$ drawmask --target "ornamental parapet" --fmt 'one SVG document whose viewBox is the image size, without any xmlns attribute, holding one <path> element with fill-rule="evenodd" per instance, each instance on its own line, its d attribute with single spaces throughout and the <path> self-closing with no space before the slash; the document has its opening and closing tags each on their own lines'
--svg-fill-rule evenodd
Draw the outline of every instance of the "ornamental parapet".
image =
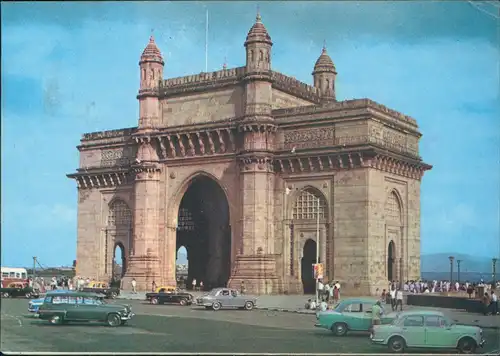
<svg viewBox="0 0 500 356">
<path fill-rule="evenodd" d="M 309 100 L 317 104 L 321 103 L 321 97 L 319 89 L 315 87 L 302 82 L 294 78 L 275 71 L 271 71 L 271 77 L 273 81 L 273 87 L 288 94 L 295 95 L 303 99 Z"/>
<path fill-rule="evenodd" d="M 76 181 L 78 189 L 87 189 L 114 188 L 118 186 L 127 184 L 132 182 L 134 178 L 129 169 L 120 169 L 110 170 L 94 169 L 90 170 L 84 169 L 79 169 L 76 173 L 68 174 L 67 177 Z"/>
<path fill-rule="evenodd" d="M 304 140 L 295 140 L 285 137 L 285 142 L 281 143 L 280 148 L 282 150 L 293 150 L 295 151 L 319 148 L 343 148 L 352 146 L 369 145 L 378 147 L 409 156 L 415 159 L 422 160 L 415 147 L 408 147 L 400 143 L 391 141 L 387 139 L 374 137 L 369 135 L 359 136 L 333 137 L 333 135 L 330 137 L 325 136 L 328 131 L 326 130 L 321 130 L 323 136 Z M 293 134 L 297 132 L 292 132 Z"/>
<path fill-rule="evenodd" d="M 199 74 L 167 79 L 160 82 L 159 89 L 160 96 L 166 96 L 194 91 L 203 91 L 221 88 L 230 85 L 235 85 L 241 81 L 245 74 L 245 67 L 239 67 L 237 68 L 225 69 L 213 72 L 203 72 Z"/>
<path fill-rule="evenodd" d="M 81 142 L 83 143 L 86 141 L 92 141 L 105 140 L 121 138 L 129 138 L 137 131 L 137 127 L 127 128 L 114 130 L 98 131 L 99 132 L 86 133 L 82 135 Z"/>
<path fill-rule="evenodd" d="M 416 120 L 395 110 L 389 108 L 370 99 L 363 98 L 343 101 L 335 101 L 324 103 L 321 105 L 309 105 L 290 108 L 276 109 L 272 112 L 274 117 L 279 121 L 286 123 L 303 120 L 303 118 L 299 117 L 294 118 L 293 116 L 297 116 L 312 115 L 322 113 L 327 113 L 333 111 L 337 111 L 361 109 L 367 109 L 369 113 L 377 114 L 378 113 L 384 114 L 396 124 L 405 124 L 410 129 L 415 131 L 419 129 Z"/>
</svg>

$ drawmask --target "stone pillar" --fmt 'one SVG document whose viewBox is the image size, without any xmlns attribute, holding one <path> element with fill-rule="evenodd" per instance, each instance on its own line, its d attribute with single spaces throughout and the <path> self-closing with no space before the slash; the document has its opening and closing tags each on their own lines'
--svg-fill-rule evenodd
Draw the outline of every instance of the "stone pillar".
<svg viewBox="0 0 500 356">
<path fill-rule="evenodd" d="M 130 257 L 128 269 L 125 275 L 123 283 L 124 289 L 130 289 L 132 279 L 135 278 L 138 290 L 150 290 L 153 281 L 158 284 L 161 278 L 160 268 L 160 249 L 158 236 L 159 230 L 159 193 L 160 169 L 156 162 L 158 158 L 154 147 L 147 141 L 141 141 L 138 152 L 136 162 L 138 162 L 133 168 L 135 175 L 135 185 L 134 190 L 135 200 L 133 226 L 133 253 Z"/>
</svg>

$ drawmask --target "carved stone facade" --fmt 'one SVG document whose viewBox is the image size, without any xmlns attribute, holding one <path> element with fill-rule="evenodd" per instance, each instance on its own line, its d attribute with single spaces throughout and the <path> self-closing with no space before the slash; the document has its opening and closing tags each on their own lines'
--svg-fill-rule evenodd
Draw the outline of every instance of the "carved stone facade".
<svg viewBox="0 0 500 356">
<path fill-rule="evenodd" d="M 251 293 L 302 293 L 312 286 L 311 268 L 316 259 L 325 264 L 325 280 L 340 280 L 344 293 L 369 294 L 386 287 L 388 278 L 403 280 L 419 278 L 420 260 L 420 182 L 425 171 L 431 168 L 419 157 L 418 144 L 421 135 L 414 119 L 367 99 L 336 101 L 335 84 L 336 69 L 324 49 L 314 69 L 314 87 L 271 69 L 271 40 L 259 16 L 246 38 L 247 64 L 242 67 L 164 80 L 162 55 L 152 38 L 140 60 L 141 79 L 139 93 L 140 117 L 135 128 L 84 134 L 80 146 L 80 168 L 68 177 L 76 179 L 79 193 L 78 211 L 77 274 L 98 279 L 111 279 L 113 252 L 117 244 L 123 251 L 124 287 L 129 288 L 134 277 L 140 289 L 150 289 L 153 281 L 158 285 L 176 283 L 175 260 L 180 243 L 187 247 L 191 278 L 205 279 L 205 286 L 226 284 L 240 288 L 242 282 Z"/>
</svg>

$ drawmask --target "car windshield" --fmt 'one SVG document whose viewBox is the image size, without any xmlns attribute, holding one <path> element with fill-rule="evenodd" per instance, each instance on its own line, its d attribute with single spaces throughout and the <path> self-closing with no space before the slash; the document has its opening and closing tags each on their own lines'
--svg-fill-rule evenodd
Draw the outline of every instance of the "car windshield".
<svg viewBox="0 0 500 356">
<path fill-rule="evenodd" d="M 209 292 L 208 295 L 213 296 L 214 296 L 220 291 L 216 290 L 213 290 Z"/>
</svg>

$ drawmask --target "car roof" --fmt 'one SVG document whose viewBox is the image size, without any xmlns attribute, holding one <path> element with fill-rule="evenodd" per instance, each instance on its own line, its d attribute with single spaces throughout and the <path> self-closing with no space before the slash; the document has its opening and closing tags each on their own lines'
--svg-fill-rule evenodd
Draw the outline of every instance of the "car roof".
<svg viewBox="0 0 500 356">
<path fill-rule="evenodd" d="M 56 290 L 50 291 L 45 294 L 49 295 L 54 294 L 69 293 L 73 293 L 76 291 L 72 291 L 57 289 L 59 290 Z"/>
<path fill-rule="evenodd" d="M 377 299 L 371 298 L 350 298 L 342 301 L 341 304 L 354 303 L 359 303 L 361 304 L 366 303 L 375 304 L 377 301 Z"/>
<path fill-rule="evenodd" d="M 78 297 L 86 297 L 93 298 L 97 297 L 101 298 L 105 296 L 95 293 L 88 292 L 70 291 L 65 291 L 66 293 L 61 292 L 57 293 L 53 293 L 51 292 L 47 293 L 47 296 L 60 295 L 62 294 L 63 295 L 65 294 Z"/>
<path fill-rule="evenodd" d="M 407 310 L 409 311 L 400 312 L 399 315 L 401 317 L 417 315 L 422 316 L 440 316 L 444 317 L 445 315 L 443 312 L 434 310 Z"/>
</svg>

